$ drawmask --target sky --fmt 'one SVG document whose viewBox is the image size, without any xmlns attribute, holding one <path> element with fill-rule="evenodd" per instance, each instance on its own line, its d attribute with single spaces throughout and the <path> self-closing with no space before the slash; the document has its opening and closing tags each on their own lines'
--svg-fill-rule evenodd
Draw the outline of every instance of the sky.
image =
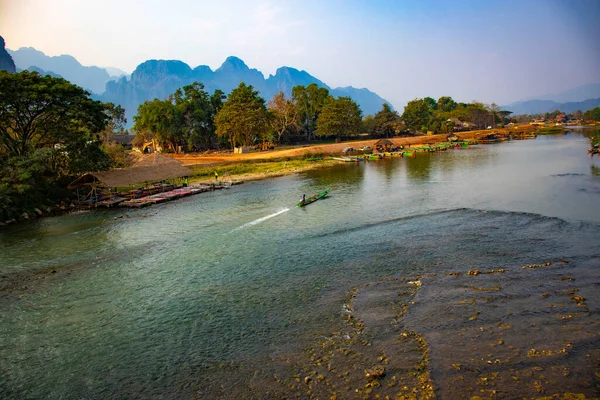
<svg viewBox="0 0 600 400">
<path fill-rule="evenodd" d="M 478 1 L 402 0 L 280 0 L 276 1 L 204 0 L 0 0 L 0 35 L 4 37 L 7 48 L 33 47 L 51 56 L 69 54 L 85 65 L 119 68 L 129 73 L 147 59 L 179 59 L 192 66 L 209 65 L 214 71 L 230 54 L 239 57 L 251 68 L 256 68 L 267 77 L 283 65 L 304 70 L 332 87 L 347 86 L 366 87 L 389 101 L 399 110 L 412 98 L 450 96 L 459 101 L 503 104 L 553 93 L 579 86 L 600 81 L 600 0 L 482 0 Z"/>
</svg>

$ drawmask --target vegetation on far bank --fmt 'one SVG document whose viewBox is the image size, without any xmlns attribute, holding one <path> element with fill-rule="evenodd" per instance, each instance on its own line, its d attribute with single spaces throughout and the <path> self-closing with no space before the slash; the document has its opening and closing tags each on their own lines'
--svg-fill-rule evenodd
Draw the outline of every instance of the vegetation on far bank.
<svg viewBox="0 0 600 400">
<path fill-rule="evenodd" d="M 551 126 L 549 127 L 543 127 L 536 130 L 536 134 L 541 135 L 559 134 L 564 132 L 565 128 L 561 126 Z"/>
<path fill-rule="evenodd" d="M 215 179 L 215 172 L 218 174 L 219 180 L 229 181 L 233 179 L 240 180 L 255 179 L 264 177 L 284 175 L 308 170 L 320 167 L 324 165 L 333 165 L 338 162 L 330 159 L 324 158 L 320 155 L 309 154 L 302 157 L 288 157 L 272 160 L 256 160 L 230 163 L 226 164 L 199 166 L 192 166 L 193 175 L 190 177 L 192 182 L 209 182 Z"/>
</svg>

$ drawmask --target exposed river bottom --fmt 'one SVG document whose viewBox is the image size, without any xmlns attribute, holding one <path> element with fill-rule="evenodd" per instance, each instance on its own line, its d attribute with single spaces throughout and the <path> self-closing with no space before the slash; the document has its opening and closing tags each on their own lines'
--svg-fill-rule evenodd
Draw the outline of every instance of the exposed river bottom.
<svg viewBox="0 0 600 400">
<path fill-rule="evenodd" d="M 364 284 L 349 293 L 337 330 L 309 345 L 302 353 L 281 355 L 270 359 L 269 373 L 265 373 L 264 364 L 254 372 L 250 365 L 223 365 L 216 367 L 221 380 L 205 382 L 206 386 L 196 392 L 196 398 L 217 397 L 223 398 L 246 397 L 253 393 L 259 398 L 319 398 L 340 399 L 367 398 L 396 399 L 461 398 L 543 398 L 574 399 L 597 398 L 600 386 L 600 290 L 599 259 L 593 259 L 587 267 L 573 268 L 565 260 L 487 270 L 474 270 L 417 276 L 412 279 L 391 277 L 381 281 Z M 235 390 L 224 376 L 237 376 Z M 239 387 L 239 374 L 245 376 L 245 387 Z"/>
</svg>

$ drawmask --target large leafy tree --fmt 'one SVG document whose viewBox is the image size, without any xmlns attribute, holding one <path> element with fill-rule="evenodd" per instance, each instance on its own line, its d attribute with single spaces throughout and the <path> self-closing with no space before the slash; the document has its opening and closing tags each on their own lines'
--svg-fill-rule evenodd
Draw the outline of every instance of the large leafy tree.
<svg viewBox="0 0 600 400">
<path fill-rule="evenodd" d="M 70 147 L 70 151 L 77 150 L 77 146 L 85 145 L 92 137 L 103 129 L 110 118 L 105 104 L 91 99 L 85 90 L 61 78 L 55 78 L 48 75 L 42 76 L 35 72 L 24 71 L 17 74 L 11 74 L 5 71 L 0 71 L 0 145 L 4 153 L 10 156 L 23 156 L 36 149 L 48 147 Z"/>
<path fill-rule="evenodd" d="M 409 130 L 414 131 L 421 130 L 428 127 L 432 113 L 431 112 L 431 102 L 424 99 L 416 99 L 408 102 L 404 109 L 402 116 L 403 121 Z"/>
<path fill-rule="evenodd" d="M 315 84 L 311 84 L 305 87 L 303 86 L 295 86 L 292 90 L 292 96 L 297 103 L 299 108 L 301 126 L 307 140 L 311 140 L 315 132 L 319 115 L 327 100 L 331 98 L 328 89 L 319 87 Z"/>
<path fill-rule="evenodd" d="M 175 134 L 177 121 L 175 121 L 175 110 L 171 100 L 165 100 L 154 99 L 145 102 L 139 105 L 137 113 L 134 117 L 134 123 L 133 130 L 136 131 L 136 141 L 142 137 L 149 139 L 155 139 L 161 146 L 166 147 L 175 148 Z"/>
<path fill-rule="evenodd" d="M 321 111 L 317 120 L 317 130 L 315 132 L 317 136 L 337 136 L 338 140 L 342 136 L 348 136 L 358 133 L 362 125 L 362 112 L 358 104 L 349 97 L 340 97 L 338 98 L 329 98 L 325 103 Z"/>
<path fill-rule="evenodd" d="M 214 117 L 221 107 L 224 96 L 223 91 L 217 90 L 210 96 L 204 89 L 203 84 L 196 82 L 179 89 L 165 100 L 156 99 L 145 102 L 138 107 L 138 112 L 134 119 L 134 129 L 137 133 L 137 141 L 141 142 L 143 138 L 147 139 L 152 138 L 156 140 L 164 147 L 174 149 L 180 146 L 189 151 L 210 147 L 215 137 L 215 128 Z"/>
<path fill-rule="evenodd" d="M 260 142 L 270 141 L 272 133 L 269 124 L 269 114 L 265 105 L 265 101 L 253 87 L 242 82 L 231 92 L 226 101 L 218 112 L 215 117 L 216 133 L 218 137 L 226 141 L 233 147 L 240 145 L 250 145 Z"/>
<path fill-rule="evenodd" d="M 189 150 L 205 147 L 206 148 L 211 146 L 216 130 L 214 119 L 215 115 L 222 106 L 225 97 L 222 91 L 216 89 L 211 97 L 204 89 L 204 85 L 200 83 L 196 82 L 176 91 L 174 95 L 175 105 L 175 116 L 179 119 L 181 139 L 187 146 Z"/>
<path fill-rule="evenodd" d="M 600 107 L 595 107 L 597 108 L 590 109 L 583 113 L 582 118 L 586 121 L 600 121 Z"/>
<path fill-rule="evenodd" d="M 443 96 L 438 99 L 437 104 L 437 108 L 442 112 L 450 112 L 456 109 L 457 105 L 456 101 L 453 100 L 452 97 L 447 96 Z"/>
<path fill-rule="evenodd" d="M 397 112 L 391 109 L 390 105 L 387 103 L 383 103 L 382 108 L 374 117 L 375 129 L 375 133 L 380 136 L 390 137 L 395 135 L 396 131 L 400 129 L 400 118 Z"/>
<path fill-rule="evenodd" d="M 273 99 L 268 102 L 268 108 L 271 114 L 271 125 L 276 137 L 277 143 L 280 143 L 283 135 L 291 130 L 296 128 L 300 125 L 298 104 L 295 98 L 287 99 L 282 91 L 274 95 Z"/>
<path fill-rule="evenodd" d="M 62 79 L 26 71 L 16 74 L 0 71 L 0 218 L 9 218 L 34 209 L 54 204 L 56 199 L 68 197 L 67 185 L 74 176 L 82 172 L 104 170 L 111 166 L 111 160 L 100 146 L 99 136 L 111 118 L 111 106 L 92 100 L 86 91 Z"/>
<path fill-rule="evenodd" d="M 361 130 L 363 132 L 371 134 L 375 133 L 377 129 L 377 127 L 375 119 L 373 115 L 368 115 L 363 118 Z"/>
</svg>

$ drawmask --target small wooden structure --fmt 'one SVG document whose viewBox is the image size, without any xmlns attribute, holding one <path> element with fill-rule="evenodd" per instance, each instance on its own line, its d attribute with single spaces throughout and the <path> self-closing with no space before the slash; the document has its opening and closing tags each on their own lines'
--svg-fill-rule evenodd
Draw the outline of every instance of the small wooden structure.
<svg viewBox="0 0 600 400">
<path fill-rule="evenodd" d="M 381 139 L 374 143 L 375 148 L 380 152 L 385 151 L 390 151 L 394 147 L 394 143 L 393 142 L 389 140 L 384 138 L 385 139 Z"/>
<path fill-rule="evenodd" d="M 89 186 L 91 190 L 84 197 L 84 202 L 94 205 L 100 201 L 106 200 L 100 193 L 103 189 L 109 189 L 109 198 L 115 199 L 120 196 L 115 192 L 114 196 L 110 193 L 110 189 L 123 188 L 143 184 L 145 185 L 183 177 L 192 175 L 194 173 L 188 168 L 183 166 L 181 162 L 158 153 L 153 153 L 149 155 L 141 158 L 133 167 L 114 169 L 107 171 L 86 173 L 71 183 L 68 187 L 70 189 L 77 189 L 79 194 L 79 188 Z"/>
</svg>

